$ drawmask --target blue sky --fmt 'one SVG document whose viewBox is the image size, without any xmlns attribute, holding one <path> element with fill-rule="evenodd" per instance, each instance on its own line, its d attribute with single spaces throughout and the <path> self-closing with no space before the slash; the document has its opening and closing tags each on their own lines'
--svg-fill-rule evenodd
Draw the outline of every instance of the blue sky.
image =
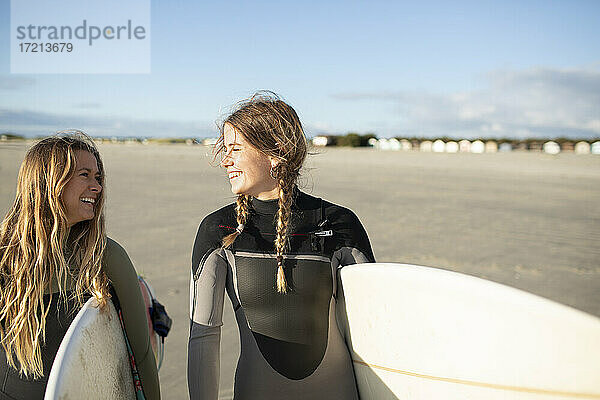
<svg viewBox="0 0 600 400">
<path fill-rule="evenodd" d="M 0 0 L 0 130 L 30 135 L 45 135 L 64 128 L 78 128 L 99 136 L 213 136 L 217 122 L 235 102 L 262 88 L 277 92 L 296 108 L 310 136 L 318 133 L 373 132 L 380 136 L 451 136 L 456 137 L 503 136 L 516 137 L 545 136 L 600 137 L 600 5 L 598 1 L 499 1 L 427 2 L 376 1 L 362 2 L 336 1 L 311 2 L 257 1 L 251 2 L 151 1 L 151 74 L 10 74 L 10 1 Z"/>
</svg>

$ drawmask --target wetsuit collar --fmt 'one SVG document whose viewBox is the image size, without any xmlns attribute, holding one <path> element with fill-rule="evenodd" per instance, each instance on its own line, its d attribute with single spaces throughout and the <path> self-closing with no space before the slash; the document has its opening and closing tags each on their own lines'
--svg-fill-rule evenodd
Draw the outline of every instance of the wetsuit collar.
<svg viewBox="0 0 600 400">
<path fill-rule="evenodd" d="M 251 201 L 252 208 L 258 213 L 261 214 L 275 214 L 278 209 L 278 199 L 266 200 L 260 200 L 252 196 Z"/>
<path fill-rule="evenodd" d="M 268 214 L 273 215 L 277 213 L 279 205 L 278 199 L 266 200 L 260 200 L 254 197 L 251 197 L 251 204 L 253 209 L 259 214 Z M 294 208 L 299 199 L 303 194 L 295 184 L 293 188 L 293 193 L 294 201 L 292 207 Z"/>
</svg>

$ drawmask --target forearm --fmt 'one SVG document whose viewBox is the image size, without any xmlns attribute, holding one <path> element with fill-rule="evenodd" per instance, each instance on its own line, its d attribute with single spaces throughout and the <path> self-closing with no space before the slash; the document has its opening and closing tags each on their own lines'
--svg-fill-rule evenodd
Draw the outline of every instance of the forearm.
<svg viewBox="0 0 600 400">
<path fill-rule="evenodd" d="M 221 326 L 211 327 L 195 323 L 192 323 L 188 345 L 188 384 L 190 400 L 216 400 L 218 396 L 220 369 L 220 350 Z"/>
<path fill-rule="evenodd" d="M 144 394 L 147 400 L 157 399 L 161 399 L 157 367 L 156 361 L 151 347 L 149 346 L 146 356 L 140 361 L 136 359 L 138 371 L 142 382 Z"/>
</svg>

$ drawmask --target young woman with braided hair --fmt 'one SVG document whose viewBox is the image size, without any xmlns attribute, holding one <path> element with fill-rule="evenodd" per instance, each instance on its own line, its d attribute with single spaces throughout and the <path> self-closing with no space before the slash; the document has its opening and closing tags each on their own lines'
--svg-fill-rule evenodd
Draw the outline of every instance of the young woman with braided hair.
<svg viewBox="0 0 600 400">
<path fill-rule="evenodd" d="M 188 385 L 191 399 L 218 399 L 220 335 L 225 290 L 232 302 L 240 333 L 241 349 L 235 376 L 234 399 L 358 399 L 351 358 L 336 320 L 338 269 L 344 265 L 375 261 L 366 232 L 352 211 L 300 191 L 296 185 L 307 151 L 306 139 L 299 119 L 294 109 L 270 92 L 260 92 L 240 103 L 223 123 L 215 150 L 228 174 L 232 192 L 238 196 L 236 202 L 209 215 L 200 223 L 193 250 L 190 292 L 191 326 L 188 350 Z"/>
</svg>

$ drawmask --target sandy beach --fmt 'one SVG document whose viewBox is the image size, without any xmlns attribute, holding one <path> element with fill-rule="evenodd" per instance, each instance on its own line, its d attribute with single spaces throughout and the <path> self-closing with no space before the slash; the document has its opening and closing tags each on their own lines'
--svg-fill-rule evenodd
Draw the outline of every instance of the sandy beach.
<svg viewBox="0 0 600 400">
<path fill-rule="evenodd" d="M 369 149 L 323 148 L 309 158 L 302 180 L 303 190 L 350 208 L 358 215 L 369 234 L 377 260 L 435 266 L 474 275 L 533 293 L 600 317 L 600 156 L 567 154 L 553 156 L 539 153 L 455 154 L 406 152 L 386 152 Z M 101 144 L 100 148 L 107 171 L 107 230 L 128 252 L 139 273 L 147 277 L 175 322 L 167 340 L 165 360 L 160 375 L 163 399 L 184 399 L 188 398 L 186 378 L 190 263 L 193 240 L 200 221 L 208 213 L 234 201 L 222 169 L 211 166 L 210 148 L 202 146 Z M 29 144 L 21 142 L 0 143 L 0 213 L 4 216 L 14 199 L 17 171 Z M 236 326 L 229 304 L 225 313 L 222 337 L 221 398 L 231 398 L 233 377 L 239 347 Z"/>
</svg>

